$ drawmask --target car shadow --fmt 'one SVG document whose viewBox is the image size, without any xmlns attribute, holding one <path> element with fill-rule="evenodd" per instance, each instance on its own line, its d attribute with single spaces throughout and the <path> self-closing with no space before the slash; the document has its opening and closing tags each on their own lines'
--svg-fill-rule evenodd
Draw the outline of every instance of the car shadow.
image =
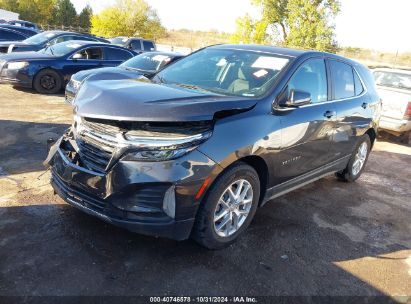
<svg viewBox="0 0 411 304">
<path fill-rule="evenodd" d="M 13 90 L 14 89 L 21 92 L 28 94 L 37 95 L 46 95 L 41 93 L 40 93 L 35 90 L 30 88 L 26 88 L 18 86 L 13 86 Z M 47 94 L 47 96 L 54 96 L 63 97 L 64 95 L 64 90 L 62 90 L 58 93 L 54 94 Z"/>
<path fill-rule="evenodd" d="M 411 213 L 409 202 L 411 191 L 409 186 L 410 172 L 403 167 L 410 162 L 411 155 L 378 151 L 372 153 L 363 176 L 355 183 L 340 183 L 333 177 L 327 177 L 274 200 L 259 209 L 253 222 L 243 237 L 226 249 L 215 251 L 206 250 L 190 240 L 180 242 L 130 233 L 85 214 L 63 202 L 46 182 L 38 185 L 32 181 L 27 181 L 31 188 L 21 187 L 10 175 L 44 170 L 42 163 L 46 156 L 46 138 L 60 136 L 69 125 L 64 124 L 42 123 L 2 120 L 0 124 L 0 190 L 0 270 L 1 276 L 0 295 L 175 295 L 322 296 L 375 296 L 386 304 L 394 300 L 385 296 L 395 294 L 398 286 L 398 294 L 411 295 L 411 291 L 407 288 L 407 277 L 393 281 L 394 287 L 384 285 L 386 272 L 374 274 L 371 270 L 376 264 L 367 264 L 369 259 L 381 261 L 396 261 L 405 267 L 391 270 L 398 276 L 407 271 L 403 258 L 398 252 L 410 251 L 409 220 Z M 358 303 L 359 299 L 347 298 L 347 302 Z M 18 189 L 10 195 L 12 186 Z"/>
<path fill-rule="evenodd" d="M 42 163 L 47 155 L 47 139 L 60 137 L 69 126 L 68 124 L 44 123 L 31 122 L 7 120 L 0 120 L 0 175 L 18 174 L 27 172 L 40 171 L 45 169 Z"/>
</svg>

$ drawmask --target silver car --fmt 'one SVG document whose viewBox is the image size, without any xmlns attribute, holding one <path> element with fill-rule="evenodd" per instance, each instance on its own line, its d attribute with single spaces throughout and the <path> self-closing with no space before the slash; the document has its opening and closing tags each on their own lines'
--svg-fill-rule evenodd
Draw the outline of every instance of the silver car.
<svg viewBox="0 0 411 304">
<path fill-rule="evenodd" d="M 382 109 L 379 128 L 397 136 L 402 136 L 405 141 L 408 141 L 411 133 L 411 71 L 385 68 L 377 68 L 372 71 L 374 76 L 378 92 L 382 100 Z"/>
</svg>

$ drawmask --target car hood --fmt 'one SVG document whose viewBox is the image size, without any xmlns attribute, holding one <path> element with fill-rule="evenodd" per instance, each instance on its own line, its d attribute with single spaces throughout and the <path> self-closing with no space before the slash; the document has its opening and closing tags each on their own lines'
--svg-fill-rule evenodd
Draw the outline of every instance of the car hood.
<svg viewBox="0 0 411 304">
<path fill-rule="evenodd" d="M 80 71 L 72 76 L 73 79 L 80 82 L 87 78 L 87 80 L 116 80 L 121 79 L 136 78 L 143 74 L 137 71 L 129 70 L 123 68 L 117 67 L 106 67 L 104 68 L 100 68 Z"/>
<path fill-rule="evenodd" d="M 13 60 L 27 60 L 46 59 L 55 59 L 56 57 L 51 55 L 38 52 L 18 52 L 16 53 L 11 53 L 3 55 L 2 54 L 0 58 L 3 60 L 9 61 Z"/>
<path fill-rule="evenodd" d="M 220 95 L 212 93 L 206 93 L 180 87 L 168 85 L 151 83 L 148 79 L 142 77 L 142 79 L 90 81 L 86 81 L 77 94 L 75 104 L 75 114 L 86 117 L 127 121 L 161 121 L 165 122 L 180 121 L 193 121 L 212 120 L 217 112 L 245 110 L 251 109 L 256 104 L 257 100 L 241 97 Z"/>
</svg>

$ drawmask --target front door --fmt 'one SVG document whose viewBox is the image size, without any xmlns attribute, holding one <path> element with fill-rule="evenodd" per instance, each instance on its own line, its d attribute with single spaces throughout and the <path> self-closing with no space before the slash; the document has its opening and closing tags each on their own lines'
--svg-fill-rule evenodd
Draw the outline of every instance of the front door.
<svg viewBox="0 0 411 304">
<path fill-rule="evenodd" d="M 282 133 L 281 136 L 281 151 L 277 155 L 277 171 L 279 179 L 277 182 L 281 183 L 292 179 L 314 170 L 329 163 L 331 159 L 330 152 L 330 147 L 335 126 L 336 110 L 334 103 L 329 101 L 327 74 L 324 58 L 313 58 L 306 61 L 299 67 L 290 80 L 287 86 L 288 95 L 291 90 L 298 90 L 310 93 L 311 97 L 311 103 L 294 109 L 286 109 L 282 111 L 280 116 Z"/>
</svg>

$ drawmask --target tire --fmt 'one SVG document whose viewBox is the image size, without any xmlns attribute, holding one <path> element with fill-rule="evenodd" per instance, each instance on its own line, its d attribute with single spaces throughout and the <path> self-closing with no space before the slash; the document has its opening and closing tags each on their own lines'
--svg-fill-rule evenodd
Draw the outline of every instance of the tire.
<svg viewBox="0 0 411 304">
<path fill-rule="evenodd" d="M 365 133 L 360 139 L 357 144 L 345 169 L 341 171 L 336 173 L 337 178 L 342 181 L 347 182 L 353 182 L 358 179 L 361 175 L 365 167 L 371 148 L 371 141 L 369 136 Z M 356 167 L 356 162 L 358 159 L 362 160 L 362 164 L 359 170 Z M 364 149 L 364 145 L 366 145 L 366 150 L 359 150 Z"/>
<path fill-rule="evenodd" d="M 218 177 L 206 194 L 200 205 L 192 233 L 192 238 L 203 246 L 209 249 L 220 249 L 228 246 L 234 242 L 246 229 L 251 222 L 257 209 L 260 195 L 260 181 L 257 172 L 250 166 L 242 162 L 239 162 L 229 168 Z M 243 190 L 240 194 L 245 196 L 241 204 L 241 195 L 236 198 L 239 200 L 232 204 L 228 188 L 232 190 L 233 194 L 237 194 L 238 187 Z M 224 205 L 220 199 L 225 201 Z M 218 219 L 219 215 L 222 218 Z M 227 224 L 223 225 L 224 221 Z"/>
<path fill-rule="evenodd" d="M 37 73 L 37 74 L 34 79 L 33 84 L 34 89 L 38 92 L 44 94 L 55 94 L 59 92 L 62 88 L 62 84 L 63 82 L 61 76 L 55 71 L 51 69 L 44 69 Z"/>
<path fill-rule="evenodd" d="M 411 131 L 407 131 L 400 135 L 400 142 L 407 145 L 411 144 Z"/>
</svg>

